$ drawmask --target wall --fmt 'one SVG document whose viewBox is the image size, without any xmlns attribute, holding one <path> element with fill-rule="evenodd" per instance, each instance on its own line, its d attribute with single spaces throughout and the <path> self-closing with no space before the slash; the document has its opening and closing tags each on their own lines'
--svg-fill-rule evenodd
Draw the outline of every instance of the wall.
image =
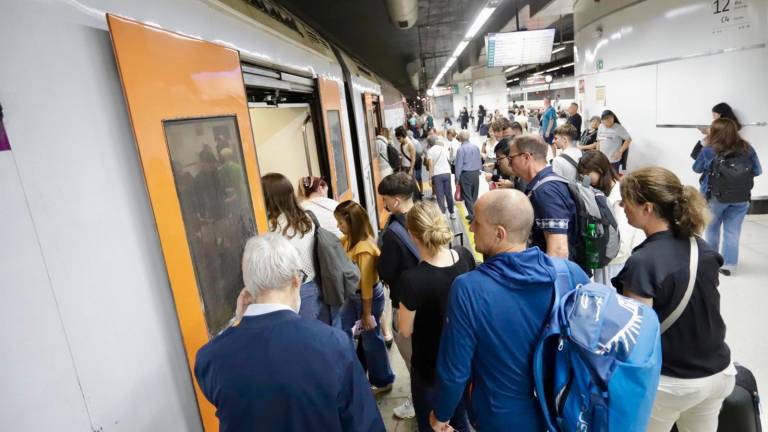
<svg viewBox="0 0 768 432">
<path fill-rule="evenodd" d="M 733 106 L 743 123 L 768 121 L 768 106 L 764 102 L 768 89 L 763 70 L 768 70 L 768 6 L 768 2 L 753 0 L 743 2 L 747 7 L 744 21 L 731 12 L 727 26 L 722 23 L 723 14 L 715 14 L 713 1 L 693 0 L 647 0 L 613 12 L 611 6 L 580 1 L 575 10 L 576 42 L 576 97 L 582 108 L 582 116 L 599 115 L 603 109 L 613 109 L 633 138 L 629 161 L 629 169 L 646 165 L 661 165 L 674 171 L 687 184 L 698 185 L 698 176 L 691 171 L 692 161 L 688 155 L 701 134 L 694 128 L 677 129 L 657 127 L 662 124 L 705 125 L 711 121 L 711 107 L 719 102 L 727 102 Z M 746 126 L 741 134 L 756 147 L 758 154 L 768 154 L 768 127 Z M 756 179 L 753 196 L 768 196 L 768 177 L 762 176 Z M 579 80 L 584 80 L 584 92 L 579 94 Z M 585 21 L 601 15 L 609 13 L 590 24 Z M 605 97 L 598 100 L 597 95 L 602 86 Z M 600 12 L 591 8 L 610 8 Z"/>
<path fill-rule="evenodd" d="M 201 431 L 199 416 L 162 255 L 116 67 L 104 11 L 152 22 L 168 29 L 238 46 L 251 56 L 311 68 L 313 72 L 341 79 L 341 71 L 336 62 L 288 43 L 278 36 L 255 33 L 253 27 L 241 18 L 223 14 L 214 2 L 189 0 L 154 1 L 150 0 L 53 0 L 47 1 L 3 0 L 0 16 L 0 52 L 5 60 L 0 71 L 0 99 L 6 115 L 5 123 L 13 151 L 0 153 L 0 311 L 2 358 L 0 401 L 0 430 L 83 431 Z"/>
</svg>

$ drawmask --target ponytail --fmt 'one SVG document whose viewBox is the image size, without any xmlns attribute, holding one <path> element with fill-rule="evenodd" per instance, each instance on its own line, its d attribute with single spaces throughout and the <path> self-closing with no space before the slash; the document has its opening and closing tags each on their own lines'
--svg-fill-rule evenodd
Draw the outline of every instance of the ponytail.
<svg viewBox="0 0 768 432">
<path fill-rule="evenodd" d="M 449 245 L 453 237 L 453 233 L 443 215 L 434 203 L 417 202 L 409 211 L 406 218 L 406 226 L 409 232 L 423 244 L 426 249 L 432 253 L 436 253 L 441 248 Z"/>
</svg>

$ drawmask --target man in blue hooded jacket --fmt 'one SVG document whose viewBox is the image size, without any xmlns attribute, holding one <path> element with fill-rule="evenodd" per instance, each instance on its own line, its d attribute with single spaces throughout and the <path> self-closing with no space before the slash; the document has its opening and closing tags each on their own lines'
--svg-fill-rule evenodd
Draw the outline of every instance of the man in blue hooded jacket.
<svg viewBox="0 0 768 432">
<path fill-rule="evenodd" d="M 475 218 L 470 226 L 475 236 L 476 250 L 487 257 L 485 263 L 454 280 L 440 347 L 437 366 L 439 398 L 431 418 L 434 431 L 450 430 L 447 424 L 471 377 L 473 382 L 470 405 L 479 431 L 543 431 L 545 427 L 541 411 L 535 397 L 532 364 L 533 351 L 551 307 L 556 271 L 552 259 L 537 247 L 526 248 L 533 221 L 533 209 L 527 197 L 519 191 L 509 189 L 488 191 L 476 204 Z M 567 262 L 572 284 L 586 284 L 590 279 L 575 263 Z"/>
</svg>

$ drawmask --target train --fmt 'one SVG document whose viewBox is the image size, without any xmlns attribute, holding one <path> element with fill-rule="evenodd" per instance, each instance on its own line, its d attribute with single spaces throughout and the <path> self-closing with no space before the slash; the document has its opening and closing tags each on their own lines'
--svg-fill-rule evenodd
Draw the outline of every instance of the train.
<svg viewBox="0 0 768 432">
<path fill-rule="evenodd" d="M 323 176 L 336 200 L 354 199 L 367 208 L 373 226 L 382 228 L 387 214 L 375 189 L 381 178 L 374 136 L 405 123 L 407 105 L 399 90 L 281 6 L 269 0 L 54 0 L 43 2 L 4 0 L 0 9 L 0 97 L 10 150 L 0 152 L 0 246 L 3 340 L 12 349 L 4 355 L 5 406 L 0 417 L 0 429 L 124 431 L 151 430 L 218 430 L 215 410 L 191 379 L 196 351 L 226 325 L 241 285 L 239 259 L 245 239 L 268 230 L 260 175 L 279 171 L 296 184 L 301 176 Z"/>
</svg>

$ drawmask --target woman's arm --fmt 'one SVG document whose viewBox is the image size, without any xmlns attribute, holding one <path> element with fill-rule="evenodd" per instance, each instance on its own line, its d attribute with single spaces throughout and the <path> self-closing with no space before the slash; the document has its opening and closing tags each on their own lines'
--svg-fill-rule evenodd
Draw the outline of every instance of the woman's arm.
<svg viewBox="0 0 768 432">
<path fill-rule="evenodd" d="M 411 337 L 413 333 L 413 326 L 416 312 L 408 310 L 402 303 L 399 305 L 398 324 L 398 333 L 403 336 L 407 338 Z"/>
<path fill-rule="evenodd" d="M 362 301 L 362 305 L 361 322 L 365 330 L 370 330 L 376 327 L 376 322 L 372 315 L 372 307 L 373 287 L 378 281 L 378 276 L 376 270 L 375 257 L 369 253 L 361 253 L 357 259 L 360 272 L 360 290 Z"/>
</svg>

